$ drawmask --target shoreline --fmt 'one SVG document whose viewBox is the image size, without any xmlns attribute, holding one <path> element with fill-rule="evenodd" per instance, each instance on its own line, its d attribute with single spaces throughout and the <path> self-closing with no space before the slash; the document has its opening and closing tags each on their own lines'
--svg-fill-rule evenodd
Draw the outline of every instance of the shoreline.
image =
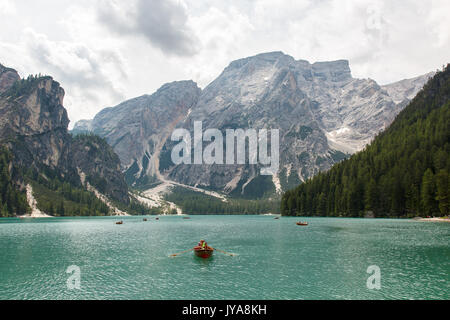
<svg viewBox="0 0 450 320">
<path fill-rule="evenodd" d="M 273 217 L 296 218 L 324 218 L 347 219 L 354 219 L 377 220 L 397 220 L 425 222 L 450 222 L 450 218 L 446 217 L 445 218 L 441 217 L 425 218 L 418 217 L 412 218 L 396 218 L 392 217 L 388 218 L 374 218 L 352 217 L 332 217 L 310 216 L 283 216 L 279 214 L 270 213 L 268 214 L 240 214 L 235 214 L 177 214 L 155 215 L 135 215 L 121 216 L 124 217 L 141 217 L 164 216 L 171 216 L 175 217 L 186 216 L 253 216 L 255 217 L 260 216 Z M 16 215 L 12 217 L 4 217 L 7 218 L 19 218 L 23 219 L 30 218 L 62 218 L 59 216 L 52 216 L 44 214 L 38 215 L 26 214 L 28 215 Z M 98 216 L 88 216 L 90 217 L 120 217 L 116 214 L 110 214 L 112 215 Z M 68 215 L 63 217 L 71 218 L 82 217 L 88 217 L 86 216 Z"/>
<path fill-rule="evenodd" d="M 414 218 L 413 220 L 421 222 L 450 222 L 450 218 L 441 218 L 437 217 L 439 218 Z"/>
</svg>

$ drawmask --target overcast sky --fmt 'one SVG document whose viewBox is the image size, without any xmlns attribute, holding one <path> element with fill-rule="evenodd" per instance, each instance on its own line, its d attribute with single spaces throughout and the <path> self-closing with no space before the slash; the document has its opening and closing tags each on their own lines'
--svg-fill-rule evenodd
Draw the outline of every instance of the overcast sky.
<svg viewBox="0 0 450 320">
<path fill-rule="evenodd" d="M 296 0 L 127 0 L 0 0 L 0 63 L 16 69 L 23 76 L 40 73 L 52 75 L 66 90 L 65 106 L 68 110 L 72 126 L 76 120 L 91 118 L 102 109 L 143 94 L 151 94 L 166 82 L 193 79 L 203 88 L 218 75 L 233 60 L 269 51 L 281 51 L 298 59 L 304 59 L 311 62 L 349 59 L 353 77 L 375 79 L 380 85 L 434 71 L 450 61 L 450 0 Z"/>
</svg>

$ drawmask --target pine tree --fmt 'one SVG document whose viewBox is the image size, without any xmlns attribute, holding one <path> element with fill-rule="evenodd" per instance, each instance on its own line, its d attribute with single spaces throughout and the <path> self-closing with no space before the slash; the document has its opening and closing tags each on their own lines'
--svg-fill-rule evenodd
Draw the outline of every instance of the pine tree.
<svg viewBox="0 0 450 320">
<path fill-rule="evenodd" d="M 438 174 L 436 176 L 436 188 L 437 190 L 436 195 L 437 193 L 436 199 L 438 202 L 439 209 L 441 213 L 443 216 L 447 216 L 450 212 L 450 182 L 447 171 L 443 170 L 440 170 Z"/>
<path fill-rule="evenodd" d="M 61 201 L 60 202 L 57 209 L 57 214 L 60 216 L 64 216 L 65 214 L 65 210 L 64 203 L 65 202 Z"/>
<path fill-rule="evenodd" d="M 374 212 L 378 206 L 377 199 L 378 201 L 378 194 L 377 185 L 374 179 L 372 178 L 371 178 L 366 190 L 365 195 L 365 210 Z"/>
<path fill-rule="evenodd" d="M 435 197 L 436 189 L 435 185 L 434 176 L 432 170 L 428 168 L 425 172 L 422 181 L 422 189 L 421 194 L 422 208 L 424 215 L 430 216 L 436 213 L 436 209 L 437 207 Z"/>
<path fill-rule="evenodd" d="M 317 214 L 320 216 L 326 216 L 327 214 L 327 201 L 326 197 L 324 193 L 322 193 L 319 195 L 317 209 Z"/>
<path fill-rule="evenodd" d="M 50 202 L 47 210 L 49 212 L 46 212 L 50 215 L 54 215 L 54 207 L 52 202 Z"/>
</svg>

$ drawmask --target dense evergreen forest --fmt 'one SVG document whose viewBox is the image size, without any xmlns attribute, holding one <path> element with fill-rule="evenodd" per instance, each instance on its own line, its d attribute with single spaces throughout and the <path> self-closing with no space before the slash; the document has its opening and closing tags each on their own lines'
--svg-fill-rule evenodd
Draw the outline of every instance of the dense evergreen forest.
<svg viewBox="0 0 450 320">
<path fill-rule="evenodd" d="M 229 199 L 225 202 L 218 198 L 184 188 L 180 187 L 175 187 L 172 193 L 166 195 L 165 200 L 172 202 L 180 206 L 184 214 L 254 214 L 279 213 L 280 201 L 266 199 L 262 200 L 234 199 Z"/>
<path fill-rule="evenodd" d="M 31 182 L 33 189 L 33 194 L 37 201 L 38 208 L 48 214 L 54 216 L 92 216 L 107 215 L 109 212 L 109 208 L 93 194 L 79 187 L 63 181 L 57 176 L 48 177 L 44 178 L 43 175 L 39 175 L 35 174 L 36 179 Z"/>
<path fill-rule="evenodd" d="M 341 216 L 356 217 L 368 214 L 378 217 L 448 216 L 450 208 L 450 181 L 449 177 L 450 163 L 450 64 L 443 71 L 439 72 L 430 80 L 413 100 L 399 115 L 388 129 L 376 137 L 373 142 L 362 151 L 335 166 L 328 172 L 322 173 L 302 184 L 295 189 L 284 193 L 281 204 L 282 215 L 314 216 Z"/>
<path fill-rule="evenodd" d="M 30 183 L 33 188 L 33 194 L 37 201 L 37 205 L 39 209 L 48 214 L 54 216 L 99 216 L 108 215 L 110 211 L 109 207 L 90 192 L 73 182 L 64 181 L 55 171 L 44 168 L 23 170 L 13 164 L 11 152 L 3 146 L 0 146 L 0 217 L 13 217 L 30 213 L 30 209 L 27 202 L 25 192 L 20 190 L 16 181 L 23 181 L 24 185 Z M 127 213 L 137 215 L 157 214 L 160 212 L 151 209 L 132 198 L 128 205 L 112 201 L 114 205 Z"/>
<path fill-rule="evenodd" d="M 37 201 L 38 208 L 48 214 L 55 216 L 104 216 L 110 214 L 110 208 L 102 201 L 95 196 L 94 193 L 90 192 L 73 182 L 64 181 L 57 173 L 51 170 L 42 169 L 38 172 L 37 170 L 28 170 L 25 174 L 26 181 L 32 184 L 34 195 Z M 154 212 L 145 205 L 132 198 L 128 205 L 111 200 L 112 204 L 121 210 L 133 215 L 141 215 L 154 214 Z"/>
</svg>

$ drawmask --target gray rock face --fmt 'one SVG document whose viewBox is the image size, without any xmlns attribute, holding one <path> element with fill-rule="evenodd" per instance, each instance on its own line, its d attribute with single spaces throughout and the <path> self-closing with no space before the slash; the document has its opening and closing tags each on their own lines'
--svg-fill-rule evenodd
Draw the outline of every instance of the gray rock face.
<svg viewBox="0 0 450 320">
<path fill-rule="evenodd" d="M 71 132 L 74 134 L 87 133 L 92 132 L 93 130 L 92 124 L 92 120 L 79 120 L 74 126 L 74 127 Z"/>
<path fill-rule="evenodd" d="M 59 174 L 69 182 L 81 185 L 78 168 L 91 177 L 103 181 L 108 185 L 112 185 L 111 189 L 105 188 L 106 195 L 124 203 L 129 203 L 128 189 L 120 169 L 120 161 L 110 147 L 100 141 L 95 147 L 91 146 L 96 137 L 89 137 L 74 140 L 67 130 L 69 122 L 66 109 L 63 107 L 64 91 L 59 84 L 50 77 L 31 77 L 26 80 L 19 80 L 17 72 L 3 67 L 0 71 L 0 88 L 4 88 L 0 95 L 0 144 L 6 145 L 13 152 L 15 164 L 23 168 L 35 168 L 39 171 L 44 167 Z"/>
<path fill-rule="evenodd" d="M 14 83 L 20 79 L 20 77 L 16 70 L 8 68 L 0 64 L 0 94 L 11 88 Z"/>
<path fill-rule="evenodd" d="M 123 167 L 129 171 L 130 180 L 158 175 L 157 168 L 159 164 L 159 152 L 177 124 L 183 121 L 190 109 L 196 105 L 201 91 L 193 81 L 180 81 L 165 85 L 152 95 L 145 95 L 125 102 L 115 107 L 105 109 L 95 116 L 92 122 L 92 131 L 105 138 L 119 156 Z"/>
<path fill-rule="evenodd" d="M 396 103 L 401 103 L 405 100 L 408 102 L 412 100 L 415 96 L 417 92 L 421 90 L 428 79 L 432 78 L 435 74 L 435 72 L 430 72 L 428 74 L 410 79 L 407 79 L 383 86 L 381 87 L 386 90 L 388 94 L 393 100 Z"/>
<path fill-rule="evenodd" d="M 280 52 L 272 52 L 234 61 L 223 71 L 221 75 L 202 91 L 191 84 L 189 91 L 174 89 L 172 101 L 162 93 L 175 84 L 166 85 L 153 95 L 130 100 L 112 109 L 107 109 L 99 113 L 92 122 L 93 131 L 105 137 L 120 156 L 123 169 L 128 170 L 130 181 L 135 182 L 143 176 L 157 174 L 159 170 L 165 178 L 189 185 L 209 188 L 240 196 L 256 197 L 287 189 L 330 167 L 350 154 L 360 150 L 380 131 L 387 127 L 412 97 L 419 91 L 430 75 L 423 76 L 387 86 L 380 86 L 372 79 L 353 79 L 348 61 L 344 60 L 311 64 L 307 61 L 297 60 Z M 170 153 L 174 143 L 167 140 L 174 127 L 184 128 L 192 132 L 196 121 L 203 121 L 203 129 L 216 128 L 225 133 L 225 129 L 280 129 L 280 169 L 277 176 L 271 177 L 260 176 L 259 165 L 173 165 L 170 160 Z M 177 101 L 176 105 L 183 105 L 176 111 L 177 117 L 173 116 L 173 101 Z"/>
<path fill-rule="evenodd" d="M 310 64 L 305 61 L 296 62 L 293 58 L 278 52 L 274 52 L 236 61 L 230 64 L 219 77 L 204 89 L 198 103 L 184 122 L 178 125 L 187 129 L 192 129 L 194 121 L 202 121 L 204 129 L 217 128 L 223 131 L 227 128 L 280 129 L 280 163 L 285 177 L 284 182 L 286 188 L 290 175 L 292 183 L 298 183 L 302 179 L 328 168 L 333 156 L 329 151 L 326 137 L 315 118 L 314 111 L 316 105 L 307 95 L 304 88 L 313 86 L 315 82 L 325 81 L 332 84 L 351 81 L 350 72 L 346 61 Z M 270 178 L 262 177 L 267 187 L 260 189 L 259 166 L 201 166 L 181 165 L 166 171 L 170 178 L 185 184 L 212 187 L 239 195 L 256 193 L 248 190 L 258 189 L 258 193 L 274 192 L 275 188 Z M 282 183 L 275 178 L 275 187 Z"/>
<path fill-rule="evenodd" d="M 129 203 L 128 188 L 124 179 L 120 166 L 120 161 L 117 155 L 109 145 L 101 138 L 93 136 L 77 136 L 72 141 L 69 152 L 70 163 L 73 168 L 80 168 L 83 173 L 86 174 L 88 180 L 93 185 L 103 194 L 107 195 L 111 198 L 117 200 L 122 203 Z"/>
<path fill-rule="evenodd" d="M 291 57 L 279 52 L 273 52 L 232 62 L 217 79 L 204 89 L 198 103 L 184 123 L 179 125 L 192 130 L 194 121 L 203 121 L 203 128 L 231 128 L 280 129 L 280 173 L 272 181 L 278 189 L 286 189 L 330 167 L 348 154 L 361 150 L 376 134 L 390 124 L 405 104 L 398 105 L 386 90 L 370 79 L 352 79 L 348 62 L 344 60 L 311 64 L 306 61 L 296 61 Z M 180 165 L 166 171 L 171 179 L 190 185 L 207 186 L 240 194 L 253 193 L 252 184 L 260 184 L 259 169 L 248 166 L 237 167 Z M 407 82 L 402 85 L 403 91 L 397 90 L 397 96 L 403 96 L 401 103 L 416 93 L 426 81 L 427 76 L 416 78 L 414 87 Z"/>
<path fill-rule="evenodd" d="M 54 169 L 61 166 L 66 160 L 64 154 L 65 144 L 70 137 L 67 132 L 69 121 L 66 110 L 62 105 L 65 91 L 50 77 L 42 77 L 17 82 L 15 87 L 5 91 L 0 98 L 0 139 L 8 142 L 15 152 L 17 160 L 24 166 L 30 166 L 38 163 Z"/>
</svg>

